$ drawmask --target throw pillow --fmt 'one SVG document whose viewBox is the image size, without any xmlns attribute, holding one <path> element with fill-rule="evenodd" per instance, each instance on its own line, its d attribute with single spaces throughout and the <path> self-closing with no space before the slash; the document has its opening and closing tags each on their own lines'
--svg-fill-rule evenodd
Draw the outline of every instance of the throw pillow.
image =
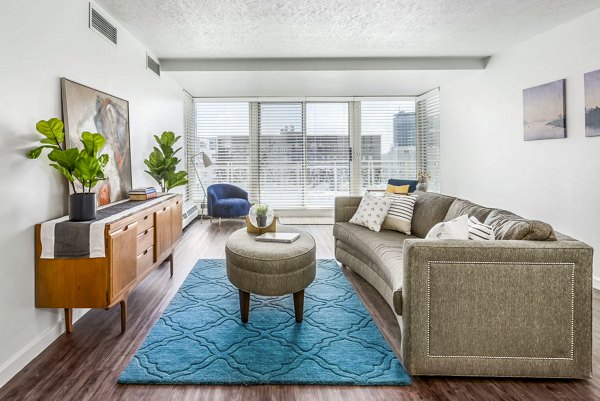
<svg viewBox="0 0 600 401">
<path fill-rule="evenodd" d="M 386 229 L 399 231 L 411 236 L 411 224 L 415 203 L 418 195 L 409 195 L 387 194 L 384 196 L 392 202 L 386 217 L 381 228 Z"/>
<path fill-rule="evenodd" d="M 553 229 L 549 224 L 535 220 L 528 220 L 509 212 L 495 209 L 489 214 L 484 223 L 491 226 L 493 228 L 496 240 L 523 240 L 556 241 L 556 236 Z"/>
<path fill-rule="evenodd" d="M 399 194 L 407 195 L 409 192 L 410 185 L 405 185 L 397 186 L 389 184 L 388 183 L 385 191 L 386 193 Z"/>
<path fill-rule="evenodd" d="M 366 227 L 373 231 L 378 232 L 380 231 L 382 222 L 384 221 L 392 204 L 392 200 L 385 197 L 372 195 L 367 192 L 363 196 L 358 208 L 354 215 L 348 222 Z"/>
<path fill-rule="evenodd" d="M 494 232 L 492 227 L 488 225 L 482 223 L 474 216 L 469 216 L 468 222 L 469 226 L 469 239 L 474 240 L 494 240 L 495 238 Z"/>
<path fill-rule="evenodd" d="M 441 222 L 435 225 L 429 232 L 426 237 L 426 239 L 446 239 L 469 240 L 469 220 L 468 215 L 463 215 L 446 222 Z"/>
</svg>

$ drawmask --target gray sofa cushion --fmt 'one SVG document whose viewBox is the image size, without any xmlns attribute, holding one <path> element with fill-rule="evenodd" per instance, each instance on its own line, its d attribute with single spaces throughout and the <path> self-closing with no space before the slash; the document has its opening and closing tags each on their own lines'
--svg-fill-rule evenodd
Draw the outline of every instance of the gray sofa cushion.
<svg viewBox="0 0 600 401">
<path fill-rule="evenodd" d="M 481 222 L 484 222 L 493 209 L 481 206 L 464 199 L 456 199 L 451 205 L 445 217 L 444 221 L 449 221 L 454 219 L 460 216 L 467 214 L 474 217 Z"/>
<path fill-rule="evenodd" d="M 349 253 L 367 265 L 371 266 L 375 273 L 383 279 L 394 292 L 394 308 L 398 314 L 401 310 L 401 292 L 403 276 L 403 244 L 404 240 L 415 237 L 394 231 L 390 230 L 383 230 L 378 233 L 372 231 L 364 227 L 350 223 L 342 222 L 334 224 L 333 233 L 335 238 L 350 246 L 345 248 L 345 251 Z"/>
<path fill-rule="evenodd" d="M 418 196 L 415 204 L 411 226 L 411 231 L 413 235 L 421 238 L 425 238 L 427 234 L 434 225 L 443 221 L 446 216 L 451 205 L 455 200 L 456 198 L 435 193 L 423 192 L 415 192 Z"/>
<path fill-rule="evenodd" d="M 550 241 L 556 241 L 556 236 L 553 229 L 549 224 L 535 220 L 528 220 L 521 217 L 510 212 L 499 210 L 493 210 L 486 219 L 484 224 L 491 225 L 494 230 L 496 240 L 527 240 Z"/>
</svg>

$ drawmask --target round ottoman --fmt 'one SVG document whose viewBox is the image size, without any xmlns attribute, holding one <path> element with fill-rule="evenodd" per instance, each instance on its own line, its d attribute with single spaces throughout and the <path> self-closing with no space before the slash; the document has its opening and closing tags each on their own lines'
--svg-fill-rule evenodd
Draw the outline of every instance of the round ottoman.
<svg viewBox="0 0 600 401">
<path fill-rule="evenodd" d="M 291 243 L 260 242 L 255 240 L 256 234 L 250 233 L 244 228 L 236 231 L 227 240 L 225 249 L 226 257 L 227 274 L 231 283 L 239 289 L 241 318 L 244 323 L 248 322 L 250 298 L 250 293 L 266 296 L 279 296 L 293 293 L 296 322 L 301 322 L 303 317 L 304 289 L 314 280 L 316 272 L 315 241 L 311 235 L 303 231 L 290 227 L 278 228 L 278 232 L 300 232 L 300 237 Z"/>
</svg>

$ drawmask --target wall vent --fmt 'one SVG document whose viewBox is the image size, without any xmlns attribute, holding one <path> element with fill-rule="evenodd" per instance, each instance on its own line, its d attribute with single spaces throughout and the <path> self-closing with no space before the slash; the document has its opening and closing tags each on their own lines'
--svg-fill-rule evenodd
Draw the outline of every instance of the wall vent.
<svg viewBox="0 0 600 401">
<path fill-rule="evenodd" d="M 160 76 L 160 65 L 158 62 L 148 55 L 147 56 L 147 68 L 149 69 L 159 76 Z"/>
<path fill-rule="evenodd" d="M 89 11 L 89 28 L 101 35 L 116 45 L 117 43 L 117 28 L 101 15 L 99 11 L 95 9 L 90 2 Z"/>
</svg>

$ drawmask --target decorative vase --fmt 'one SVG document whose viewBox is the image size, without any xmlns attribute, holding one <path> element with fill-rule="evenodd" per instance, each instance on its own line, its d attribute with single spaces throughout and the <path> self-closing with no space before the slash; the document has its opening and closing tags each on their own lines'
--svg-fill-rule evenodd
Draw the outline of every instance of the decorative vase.
<svg viewBox="0 0 600 401">
<path fill-rule="evenodd" d="M 256 217 L 259 228 L 263 228 L 266 227 L 267 223 L 267 217 L 266 215 L 262 216 L 257 215 Z"/>
<path fill-rule="evenodd" d="M 97 205 L 95 193 L 74 193 L 69 196 L 69 221 L 85 221 L 94 220 L 96 216 Z"/>
<path fill-rule="evenodd" d="M 418 182 L 417 187 L 416 185 L 416 189 L 417 191 L 426 192 L 427 190 L 427 183 L 425 182 Z"/>
</svg>

